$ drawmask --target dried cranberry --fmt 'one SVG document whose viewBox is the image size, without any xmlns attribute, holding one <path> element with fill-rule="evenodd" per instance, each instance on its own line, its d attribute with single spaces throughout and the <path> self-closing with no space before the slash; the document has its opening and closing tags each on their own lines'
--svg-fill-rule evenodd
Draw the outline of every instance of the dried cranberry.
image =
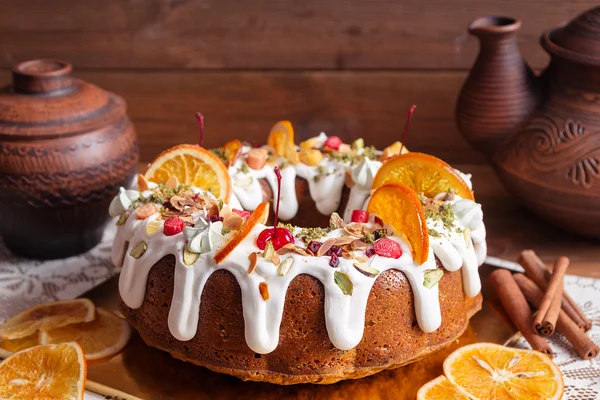
<svg viewBox="0 0 600 400">
<path fill-rule="evenodd" d="M 326 252 L 326 255 L 330 255 L 334 254 L 337 256 L 341 256 L 342 254 L 342 248 L 336 245 L 332 245 L 330 249 Z"/>
<path fill-rule="evenodd" d="M 258 249 L 264 250 L 267 242 L 272 242 L 275 250 L 277 250 L 289 243 L 294 243 L 294 238 L 291 232 L 287 229 L 282 227 L 276 228 L 268 228 L 263 230 L 259 235 L 256 242 Z"/>
<path fill-rule="evenodd" d="M 377 216 L 374 217 L 374 222 L 379 225 L 382 226 L 384 225 L 383 220 Z"/>
<path fill-rule="evenodd" d="M 244 219 L 248 219 L 250 217 L 251 213 L 250 211 L 241 210 L 237 209 L 232 209 L 231 211 Z"/>
<path fill-rule="evenodd" d="M 318 251 L 322 245 L 322 243 L 318 241 L 311 240 L 306 248 L 314 254 L 317 254 Z"/>
<path fill-rule="evenodd" d="M 338 254 L 332 253 L 331 256 L 329 263 L 330 266 L 334 268 L 336 268 L 338 267 L 340 262 Z"/>
<path fill-rule="evenodd" d="M 351 220 L 351 222 L 360 223 L 367 223 L 368 221 L 368 212 L 363 210 L 358 209 L 354 210 L 353 209 Z"/>
<path fill-rule="evenodd" d="M 209 221 L 212 222 L 216 222 L 223 221 L 224 218 L 220 216 L 215 214 L 216 215 L 213 215 L 209 216 Z"/>
<path fill-rule="evenodd" d="M 380 229 L 378 229 L 373 232 L 374 240 L 378 240 L 378 239 L 388 237 L 387 230 L 383 228 Z"/>
<path fill-rule="evenodd" d="M 388 238 L 381 238 L 374 243 L 374 249 L 376 254 L 381 256 L 398 259 L 402 254 L 402 249 L 398 243 Z"/>
<path fill-rule="evenodd" d="M 166 220 L 164 224 L 164 228 L 163 231 L 166 236 L 171 236 L 179 233 L 182 232 L 185 225 L 185 221 L 182 219 L 178 217 L 171 217 Z"/>
<path fill-rule="evenodd" d="M 343 142 L 339 137 L 335 136 L 329 136 L 324 143 L 324 146 L 337 151 Z"/>
<path fill-rule="evenodd" d="M 369 249 L 365 250 L 365 255 L 369 258 L 375 255 L 376 254 L 374 249 L 372 248 L 367 248 Z"/>
</svg>

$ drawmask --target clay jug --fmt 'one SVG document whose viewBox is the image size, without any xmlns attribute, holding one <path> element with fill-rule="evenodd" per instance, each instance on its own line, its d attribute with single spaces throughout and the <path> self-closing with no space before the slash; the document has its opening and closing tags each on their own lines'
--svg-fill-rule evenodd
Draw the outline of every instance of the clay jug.
<svg viewBox="0 0 600 400">
<path fill-rule="evenodd" d="M 490 156 L 497 172 L 505 186 L 533 212 L 555 225 L 577 234 L 600 238 L 600 29 L 600 7 L 582 14 L 566 25 L 544 32 L 541 37 L 541 44 L 551 57 L 550 65 L 535 79 L 514 47 L 510 52 L 488 46 L 498 34 L 477 35 L 482 43 L 482 52 L 491 51 L 495 56 L 479 57 L 469 78 L 458 102 L 457 121 L 463 135 L 478 149 Z M 488 60 L 487 71 L 477 63 L 484 63 L 484 59 Z M 488 82 L 477 87 L 468 81 Z M 479 101 L 482 105 L 469 111 L 470 104 L 476 106 Z M 477 124 L 478 130 L 464 129 Z M 523 108 L 522 114 L 515 113 L 517 108 Z M 496 28 L 485 27 L 486 32 Z M 486 130 L 485 124 L 494 125 Z M 512 88 L 512 94 L 505 88 Z"/>
<path fill-rule="evenodd" d="M 480 52 L 461 90 L 456 109 L 458 127 L 464 138 L 476 149 L 490 158 L 515 131 L 528 121 L 539 101 L 539 89 L 533 72 L 520 55 L 517 44 L 517 34 L 522 22 L 506 17 L 484 17 L 476 20 L 469 26 L 469 32 L 478 38 L 480 43 Z"/>
<path fill-rule="evenodd" d="M 41 259 L 61 258 L 81 253 L 93 247 L 100 241 L 109 219 L 108 205 L 120 186 L 126 186 L 135 174 L 138 158 L 138 145 L 134 129 L 126 114 L 126 105 L 122 98 L 71 76 L 72 65 L 58 60 L 34 60 L 15 65 L 12 74 L 12 84 L 0 89 L 0 233 L 7 247 L 18 255 Z"/>
</svg>

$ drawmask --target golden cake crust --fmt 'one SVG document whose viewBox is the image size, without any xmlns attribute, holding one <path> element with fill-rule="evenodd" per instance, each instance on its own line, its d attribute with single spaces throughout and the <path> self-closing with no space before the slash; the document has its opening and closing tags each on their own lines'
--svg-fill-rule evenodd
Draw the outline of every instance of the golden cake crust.
<svg viewBox="0 0 600 400">
<path fill-rule="evenodd" d="M 173 357 L 247 380 L 286 384 L 308 383 L 329 384 L 342 380 L 359 378 L 373 374 L 385 369 L 393 369 L 415 361 L 448 345 L 462 334 L 467 326 L 469 318 L 481 308 L 482 299 L 481 294 L 469 299 L 464 295 L 461 271 L 445 272 L 439 284 L 439 296 L 442 320 L 440 328 L 431 333 L 423 333 L 416 321 L 411 287 L 403 272 L 388 269 L 376 279 L 368 300 L 363 338 L 356 348 L 346 351 L 335 348 L 330 340 L 325 326 L 323 285 L 315 278 L 308 275 L 300 275 L 292 281 L 287 291 L 278 347 L 271 353 L 262 355 L 254 353 L 247 345 L 245 340 L 241 293 L 238 283 L 232 274 L 224 270 L 217 271 L 209 279 L 202 294 L 197 334 L 189 341 L 179 341 L 172 336 L 168 327 L 168 315 L 173 295 L 175 258 L 169 254 L 154 265 L 149 274 L 144 302 L 138 310 L 122 305 L 123 314 L 147 344 L 170 353 Z"/>
</svg>

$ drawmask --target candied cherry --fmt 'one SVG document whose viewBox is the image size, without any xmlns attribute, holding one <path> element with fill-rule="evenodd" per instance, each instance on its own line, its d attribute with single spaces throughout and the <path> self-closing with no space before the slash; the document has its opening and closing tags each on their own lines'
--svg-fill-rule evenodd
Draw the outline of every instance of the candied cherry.
<svg viewBox="0 0 600 400">
<path fill-rule="evenodd" d="M 287 244 L 294 243 L 294 237 L 289 229 L 281 227 L 277 227 L 281 192 L 281 181 L 282 177 L 279 168 L 275 165 L 274 170 L 277 179 L 278 189 L 277 194 L 278 192 L 274 221 L 274 227 L 264 229 L 258 236 L 256 243 L 259 249 L 264 250 L 266 246 L 267 242 L 272 242 L 275 250 L 279 249 Z"/>
<path fill-rule="evenodd" d="M 368 212 L 363 210 L 358 209 L 354 209 L 352 213 L 351 222 L 358 223 L 367 223 L 368 221 Z"/>
<path fill-rule="evenodd" d="M 376 254 L 385 257 L 397 259 L 401 257 L 402 253 L 402 249 L 398 243 L 388 238 L 382 238 L 375 241 L 374 245 L 374 250 Z"/>
<path fill-rule="evenodd" d="M 178 217 L 172 217 L 165 220 L 164 225 L 163 233 L 167 236 L 172 236 L 177 234 L 183 231 L 183 229 L 185 226 L 185 221 L 182 219 Z"/>
<path fill-rule="evenodd" d="M 342 143 L 342 139 L 336 136 L 329 136 L 324 143 L 324 146 L 329 148 L 333 150 L 338 150 Z"/>
</svg>

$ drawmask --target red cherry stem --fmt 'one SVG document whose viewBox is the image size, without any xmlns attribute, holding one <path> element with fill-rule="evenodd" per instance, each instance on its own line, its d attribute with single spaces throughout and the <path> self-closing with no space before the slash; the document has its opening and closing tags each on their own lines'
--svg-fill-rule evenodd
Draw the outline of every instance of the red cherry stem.
<svg viewBox="0 0 600 400">
<path fill-rule="evenodd" d="M 280 202 L 281 194 L 281 182 L 282 178 L 280 170 L 278 166 L 274 166 L 274 170 L 277 180 L 278 193 L 274 221 L 274 231 L 273 238 L 277 237 L 277 230 L 278 218 Z"/>
<path fill-rule="evenodd" d="M 402 154 L 402 151 L 405 145 L 405 140 L 407 135 L 411 120 L 413 114 L 416 108 L 416 105 L 412 105 L 409 110 L 408 113 L 408 117 L 406 121 L 405 127 L 401 140 L 401 144 L 400 153 L 398 154 Z"/>
<path fill-rule="evenodd" d="M 195 112 L 197 113 L 195 114 L 200 126 L 200 130 L 199 145 L 202 146 L 203 146 L 204 131 L 204 119 L 203 115 L 199 112 Z"/>
</svg>

